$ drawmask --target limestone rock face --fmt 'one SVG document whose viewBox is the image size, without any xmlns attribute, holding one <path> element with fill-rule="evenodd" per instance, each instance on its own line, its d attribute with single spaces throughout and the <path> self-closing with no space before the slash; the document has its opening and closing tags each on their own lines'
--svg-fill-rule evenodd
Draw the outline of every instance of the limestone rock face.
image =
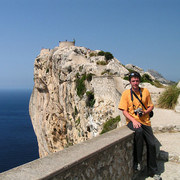
<svg viewBox="0 0 180 180">
<path fill-rule="evenodd" d="M 121 79 L 130 72 L 115 58 L 107 61 L 104 56 L 99 56 L 98 54 L 99 50 L 93 51 L 84 47 L 78 47 L 71 43 L 66 46 L 67 41 L 60 46 L 53 49 L 43 49 L 34 61 L 34 86 L 29 105 L 29 109 L 30 115 L 36 136 L 37 136 L 40 157 L 43 157 L 49 154 L 63 149 L 71 145 L 79 143 L 97 136 L 102 130 L 103 124 L 109 119 L 121 115 L 121 122 L 119 126 L 126 124 L 123 114 L 118 110 L 118 106 L 121 94 L 128 86 L 128 81 Z M 155 94 L 159 96 L 159 91 Z"/>
<path fill-rule="evenodd" d="M 126 66 L 125 64 L 125 67 L 132 70 L 140 73 L 140 74 L 144 72 L 145 71 L 141 68 L 137 66 L 131 64 L 127 64 Z"/>
<path fill-rule="evenodd" d="M 104 56 L 97 56 L 97 52 L 83 47 L 70 46 L 66 47 L 62 47 L 57 47 L 51 50 L 47 50 L 43 49 L 39 56 L 35 59 L 34 68 L 34 88 L 30 100 L 29 108 L 31 120 L 37 137 L 40 157 L 45 156 L 49 154 L 60 150 L 71 145 L 84 141 L 98 135 L 102 131 L 102 126 L 109 118 L 119 115 L 118 105 L 121 94 L 117 89 L 114 77 L 122 77 L 129 72 L 123 67 L 119 61 L 114 58 L 108 61 L 106 65 L 97 65 L 98 61 L 106 61 Z M 78 79 L 83 81 L 79 86 L 85 86 L 85 91 L 78 96 L 77 83 Z M 88 96 L 86 92 L 90 92 L 90 93 L 94 99 L 90 99 L 89 101 L 96 101 L 92 105 L 88 105 Z M 82 77 L 85 77 L 84 82 Z"/>
<path fill-rule="evenodd" d="M 180 80 L 177 85 L 177 88 L 180 88 Z"/>
<path fill-rule="evenodd" d="M 148 73 L 152 75 L 155 79 L 164 84 L 170 84 L 170 81 L 166 80 L 163 76 L 156 71 L 154 70 L 148 70 Z"/>
</svg>

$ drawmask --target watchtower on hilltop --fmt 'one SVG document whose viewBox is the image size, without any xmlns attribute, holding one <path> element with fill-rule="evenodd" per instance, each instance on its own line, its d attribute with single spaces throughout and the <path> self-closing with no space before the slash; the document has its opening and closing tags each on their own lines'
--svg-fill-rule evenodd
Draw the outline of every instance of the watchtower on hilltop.
<svg viewBox="0 0 180 180">
<path fill-rule="evenodd" d="M 59 47 L 66 47 L 75 46 L 75 40 L 73 41 L 59 41 Z"/>
</svg>

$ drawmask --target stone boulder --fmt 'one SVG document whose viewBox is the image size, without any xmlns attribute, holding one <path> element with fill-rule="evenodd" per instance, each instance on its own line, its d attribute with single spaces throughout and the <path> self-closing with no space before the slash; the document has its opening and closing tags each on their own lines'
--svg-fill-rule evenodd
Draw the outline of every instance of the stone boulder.
<svg viewBox="0 0 180 180">
<path fill-rule="evenodd" d="M 127 64 L 124 66 L 128 69 L 132 69 L 131 70 L 141 73 L 140 74 L 144 72 L 145 71 L 141 68 L 137 66 L 131 64 Z"/>
</svg>

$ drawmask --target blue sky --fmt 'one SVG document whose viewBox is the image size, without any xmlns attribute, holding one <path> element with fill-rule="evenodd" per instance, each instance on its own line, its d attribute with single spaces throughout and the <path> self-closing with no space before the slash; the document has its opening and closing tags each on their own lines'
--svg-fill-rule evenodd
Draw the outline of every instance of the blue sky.
<svg viewBox="0 0 180 180">
<path fill-rule="evenodd" d="M 111 52 L 121 63 L 126 64 L 130 63 L 139 66 L 145 70 L 154 69 L 164 76 L 167 80 L 180 81 L 180 0 L 99 0 L 0 0 L 0 21 L 1 25 L 0 30 L 0 89 L 26 88 L 33 89 L 33 72 L 34 60 L 42 48 L 53 48 L 58 45 L 59 41 L 69 40 L 70 41 L 75 38 L 77 46 L 83 46 L 94 50 L 98 49 Z"/>
</svg>

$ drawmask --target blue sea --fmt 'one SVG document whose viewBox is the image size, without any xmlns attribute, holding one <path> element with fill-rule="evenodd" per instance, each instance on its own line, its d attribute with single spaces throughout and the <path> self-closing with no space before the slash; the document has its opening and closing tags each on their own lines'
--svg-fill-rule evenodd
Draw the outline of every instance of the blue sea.
<svg viewBox="0 0 180 180">
<path fill-rule="evenodd" d="M 32 125 L 29 114 L 29 103 L 30 97 L 32 90 L 0 90 L 0 173 L 10 169 L 39 158 L 37 141 Z"/>
</svg>

